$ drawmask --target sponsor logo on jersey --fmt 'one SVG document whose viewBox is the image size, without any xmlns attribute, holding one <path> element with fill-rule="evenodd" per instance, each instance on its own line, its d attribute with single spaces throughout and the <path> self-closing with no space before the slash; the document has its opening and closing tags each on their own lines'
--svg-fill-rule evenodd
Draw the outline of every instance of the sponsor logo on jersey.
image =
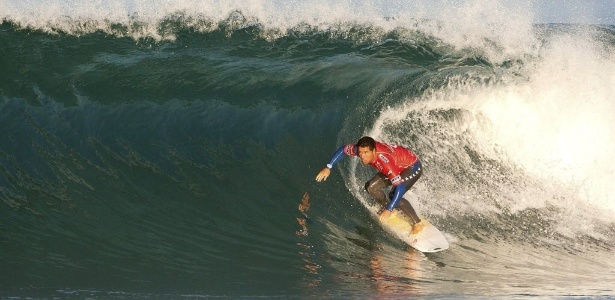
<svg viewBox="0 0 615 300">
<path fill-rule="evenodd" d="M 379 154 L 378 156 L 380 159 L 381 160 L 385 163 L 389 163 L 389 161 L 383 154 Z"/>
<path fill-rule="evenodd" d="M 355 145 L 346 145 L 344 149 L 344 152 L 348 155 L 352 156 L 357 155 L 357 152 L 355 150 Z"/>
</svg>

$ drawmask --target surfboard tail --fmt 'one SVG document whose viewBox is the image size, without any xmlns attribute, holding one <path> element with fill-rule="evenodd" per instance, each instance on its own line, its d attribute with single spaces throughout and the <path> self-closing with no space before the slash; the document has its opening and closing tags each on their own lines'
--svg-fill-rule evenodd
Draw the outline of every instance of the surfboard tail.
<svg viewBox="0 0 615 300">
<path fill-rule="evenodd" d="M 430 223 L 426 223 L 420 231 L 416 233 L 409 233 L 410 243 L 409 245 L 422 252 L 437 252 L 445 250 L 449 248 L 449 244 L 445 237 L 435 226 Z"/>
<path fill-rule="evenodd" d="M 446 250 L 449 246 L 448 242 L 442 233 L 432 224 L 423 217 L 419 216 L 421 220 L 420 224 L 421 228 L 413 233 L 413 228 L 412 221 L 404 214 L 395 210 L 391 217 L 381 223 L 384 228 L 396 235 L 410 246 L 422 252 L 436 252 Z"/>
</svg>

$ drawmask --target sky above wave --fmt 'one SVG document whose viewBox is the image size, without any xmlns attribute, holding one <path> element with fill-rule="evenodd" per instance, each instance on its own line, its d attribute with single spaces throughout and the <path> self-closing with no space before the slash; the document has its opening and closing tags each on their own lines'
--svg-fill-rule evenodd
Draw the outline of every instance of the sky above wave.
<svg viewBox="0 0 615 300">
<path fill-rule="evenodd" d="M 535 16 L 535 20 L 540 23 L 578 23 L 601 24 L 606 24 L 615 25 L 615 0 L 541 0 L 534 3 Z"/>
</svg>

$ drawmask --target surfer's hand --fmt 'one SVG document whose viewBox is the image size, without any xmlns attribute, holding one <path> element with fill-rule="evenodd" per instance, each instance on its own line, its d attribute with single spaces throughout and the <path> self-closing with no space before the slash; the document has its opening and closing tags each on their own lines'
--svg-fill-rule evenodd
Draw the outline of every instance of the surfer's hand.
<svg viewBox="0 0 615 300">
<path fill-rule="evenodd" d="M 381 211 L 378 218 L 379 218 L 380 221 L 385 221 L 391 216 L 392 212 L 387 209 L 385 209 Z"/>
<path fill-rule="evenodd" d="M 317 175 L 316 177 L 316 181 L 320 182 L 326 180 L 330 174 L 331 172 L 332 171 L 328 168 L 323 168 Z"/>
</svg>

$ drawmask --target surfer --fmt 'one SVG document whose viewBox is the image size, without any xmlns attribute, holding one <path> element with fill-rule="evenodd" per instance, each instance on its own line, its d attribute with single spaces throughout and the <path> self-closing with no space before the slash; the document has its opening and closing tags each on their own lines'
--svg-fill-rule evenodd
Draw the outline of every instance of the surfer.
<svg viewBox="0 0 615 300">
<path fill-rule="evenodd" d="M 379 172 L 366 183 L 365 188 L 370 195 L 384 207 L 379 213 L 379 219 L 382 221 L 388 219 L 394 209 L 401 209 L 406 215 L 410 217 L 413 223 L 412 233 L 415 234 L 419 232 L 423 226 L 420 219 L 411 205 L 407 200 L 402 197 L 415 183 L 422 176 L 422 165 L 417 155 L 410 150 L 398 145 L 387 144 L 375 141 L 373 138 L 366 136 L 358 140 L 357 145 L 349 144 L 342 146 L 335 152 L 327 166 L 320 171 L 316 177 L 316 181 L 320 182 L 326 180 L 330 174 L 333 166 L 346 156 L 358 156 L 363 164 L 372 166 Z M 387 195 L 385 189 L 390 186 L 394 186 Z"/>
</svg>

